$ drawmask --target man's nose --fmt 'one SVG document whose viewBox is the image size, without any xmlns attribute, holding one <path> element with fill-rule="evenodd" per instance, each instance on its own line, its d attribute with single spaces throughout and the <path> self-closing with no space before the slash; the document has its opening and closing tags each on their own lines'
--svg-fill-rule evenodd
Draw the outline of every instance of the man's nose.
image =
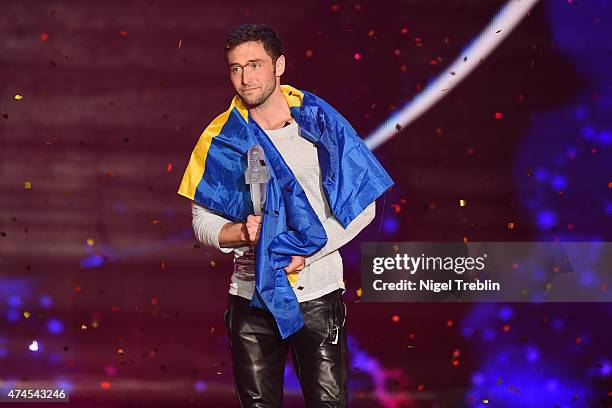
<svg viewBox="0 0 612 408">
<path fill-rule="evenodd" d="M 249 65 L 248 65 L 242 69 L 242 82 L 243 84 L 247 84 L 251 82 L 252 78 Z"/>
</svg>

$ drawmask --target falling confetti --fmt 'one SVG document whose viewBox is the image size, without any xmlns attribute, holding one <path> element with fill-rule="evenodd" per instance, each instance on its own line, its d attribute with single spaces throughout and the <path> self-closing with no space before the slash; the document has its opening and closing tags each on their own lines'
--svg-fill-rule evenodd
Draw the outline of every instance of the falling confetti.
<svg viewBox="0 0 612 408">
<path fill-rule="evenodd" d="M 354 53 L 353 57 L 354 57 L 355 60 L 359 60 L 361 59 L 361 55 L 358 53 Z"/>
<path fill-rule="evenodd" d="M 400 316 L 398 315 L 393 315 L 391 319 L 394 323 L 396 323 L 400 321 Z"/>
<path fill-rule="evenodd" d="M 123 348 L 117 348 L 116 350 L 117 354 L 122 355 L 123 355 L 125 351 L 124 350 Z"/>
<path fill-rule="evenodd" d="M 44 42 L 46 42 L 47 41 L 49 37 L 48 33 L 42 33 L 40 36 L 40 40 Z"/>
<path fill-rule="evenodd" d="M 305 52 L 305 57 L 307 58 L 311 58 L 313 55 L 313 50 L 311 49 L 307 49 Z"/>
<path fill-rule="evenodd" d="M 86 241 L 86 244 L 89 246 L 93 246 L 95 243 L 94 239 L 90 238 L 89 237 Z"/>
<path fill-rule="evenodd" d="M 356 291 L 356 295 L 359 297 L 363 296 L 362 295 L 362 288 L 358 288 Z"/>
<path fill-rule="evenodd" d="M 23 96 L 19 94 L 16 94 L 14 97 L 15 100 L 19 100 L 23 99 Z"/>
<path fill-rule="evenodd" d="M 177 50 L 180 50 L 182 46 L 182 40 L 179 40 L 177 47 Z"/>
<path fill-rule="evenodd" d="M 507 229 L 510 230 L 514 229 L 515 227 L 515 223 L 513 222 L 508 222 L 507 225 Z"/>
<path fill-rule="evenodd" d="M 31 314 L 30 313 L 29 311 L 25 311 L 24 310 L 23 315 L 27 320 L 29 318 Z"/>
<path fill-rule="evenodd" d="M 167 168 L 167 173 L 170 173 L 172 170 L 172 163 L 168 163 Z"/>
<path fill-rule="evenodd" d="M 462 199 L 460 199 L 459 202 L 460 207 L 465 207 L 467 204 L 466 200 Z"/>
<path fill-rule="evenodd" d="M 29 190 L 32 188 L 32 183 L 29 181 L 24 181 L 24 189 Z"/>
<path fill-rule="evenodd" d="M 30 351 L 35 352 L 39 350 L 39 345 L 37 341 L 35 339 L 28 347 Z"/>
<path fill-rule="evenodd" d="M 111 383 L 109 382 L 101 382 L 100 385 L 102 389 L 110 389 L 111 387 Z"/>
<path fill-rule="evenodd" d="M 498 120 L 503 118 L 503 113 L 499 112 L 496 112 L 494 115 L 495 119 L 499 119 Z"/>
</svg>

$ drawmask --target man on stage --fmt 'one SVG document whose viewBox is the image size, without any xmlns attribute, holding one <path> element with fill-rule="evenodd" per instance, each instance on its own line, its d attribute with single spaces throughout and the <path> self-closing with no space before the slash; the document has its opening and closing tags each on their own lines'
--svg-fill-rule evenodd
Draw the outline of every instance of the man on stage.
<svg viewBox="0 0 612 408">
<path fill-rule="evenodd" d="M 193 152 L 179 190 L 180 194 L 192 200 L 193 228 L 200 243 L 228 253 L 234 251 L 234 267 L 229 290 L 229 302 L 225 317 L 231 347 L 233 376 L 240 407 L 282 407 L 284 368 L 288 351 L 292 352 L 295 366 L 307 407 L 347 407 L 347 364 L 346 307 L 341 297 L 345 290 L 342 260 L 338 250 L 370 223 L 375 216 L 375 200 L 394 183 L 343 116 L 314 94 L 279 83 L 286 66 L 278 35 L 269 26 L 246 24 L 231 30 L 226 37 L 225 54 L 231 82 L 236 92 L 228 110 L 217 117 L 203 132 Z M 257 215 L 248 189 L 255 188 L 245 182 L 248 149 L 255 145 L 262 146 L 269 175 L 261 217 Z"/>
</svg>

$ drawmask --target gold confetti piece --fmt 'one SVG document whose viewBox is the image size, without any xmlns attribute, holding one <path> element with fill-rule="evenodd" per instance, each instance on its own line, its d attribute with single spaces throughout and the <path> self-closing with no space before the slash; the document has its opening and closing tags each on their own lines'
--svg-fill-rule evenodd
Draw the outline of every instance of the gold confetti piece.
<svg viewBox="0 0 612 408">
<path fill-rule="evenodd" d="M 124 353 L 124 349 L 122 348 L 117 348 L 116 350 L 119 355 L 123 355 Z"/>
<path fill-rule="evenodd" d="M 508 222 L 507 225 L 507 229 L 510 230 L 514 229 L 515 225 L 515 223 L 513 222 Z"/>
<path fill-rule="evenodd" d="M 550 282 L 546 284 L 546 290 L 551 290 L 552 286 L 552 283 Z"/>
<path fill-rule="evenodd" d="M 356 295 L 359 297 L 363 296 L 362 295 L 362 288 L 358 288 L 356 291 Z"/>
<path fill-rule="evenodd" d="M 15 100 L 19 100 L 23 99 L 23 96 L 19 94 L 16 94 L 14 97 Z"/>
<path fill-rule="evenodd" d="M 29 318 L 31 314 L 30 313 L 29 311 L 25 311 L 24 310 L 23 315 L 27 320 Z"/>
<path fill-rule="evenodd" d="M 88 246 L 92 246 L 96 243 L 95 242 L 92 238 L 88 238 L 86 241 L 86 242 Z"/>
<path fill-rule="evenodd" d="M 88 328 L 86 324 L 82 324 L 81 326 L 81 330 L 87 330 Z"/>
<path fill-rule="evenodd" d="M 99 325 L 100 324 L 96 321 L 93 321 L 91 324 L 93 328 L 97 328 Z"/>
<path fill-rule="evenodd" d="M 484 399 L 481 401 L 485 404 L 488 404 L 489 402 L 489 400 L 488 399 Z"/>
<path fill-rule="evenodd" d="M 213 260 L 210 261 L 210 266 L 214 268 L 216 266 L 216 262 Z"/>
<path fill-rule="evenodd" d="M 460 199 L 459 201 L 459 205 L 462 207 L 465 207 L 467 204 L 465 200 L 464 199 Z"/>
<path fill-rule="evenodd" d="M 468 238 L 469 237 L 465 236 L 463 238 L 464 243 L 468 243 Z"/>
<path fill-rule="evenodd" d="M 24 187 L 26 190 L 30 190 L 32 187 L 32 185 L 30 181 L 24 181 Z"/>
</svg>

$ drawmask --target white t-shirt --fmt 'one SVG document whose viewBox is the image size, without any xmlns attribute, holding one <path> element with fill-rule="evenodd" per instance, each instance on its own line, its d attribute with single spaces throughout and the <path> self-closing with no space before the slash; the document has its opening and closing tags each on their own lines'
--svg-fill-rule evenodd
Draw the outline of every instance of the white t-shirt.
<svg viewBox="0 0 612 408">
<path fill-rule="evenodd" d="M 293 288 L 299 303 L 318 298 L 337 289 L 345 289 L 343 278 L 343 264 L 338 249 L 350 241 L 375 218 L 375 201 L 371 204 L 345 229 L 332 215 L 324 193 L 316 146 L 298 134 L 299 128 L 295 121 L 280 129 L 265 131 L 268 135 L 304 190 L 308 200 L 323 225 L 328 237 L 326 246 L 305 260 L 305 268 L 299 272 L 297 284 Z M 254 268 L 236 267 L 236 261 L 249 247 L 231 248 L 220 248 L 218 237 L 222 227 L 229 221 L 193 201 L 192 205 L 193 227 L 197 240 L 204 245 L 216 248 L 226 253 L 234 252 L 235 267 L 231 279 L 229 293 L 251 300 L 255 289 Z"/>
</svg>

